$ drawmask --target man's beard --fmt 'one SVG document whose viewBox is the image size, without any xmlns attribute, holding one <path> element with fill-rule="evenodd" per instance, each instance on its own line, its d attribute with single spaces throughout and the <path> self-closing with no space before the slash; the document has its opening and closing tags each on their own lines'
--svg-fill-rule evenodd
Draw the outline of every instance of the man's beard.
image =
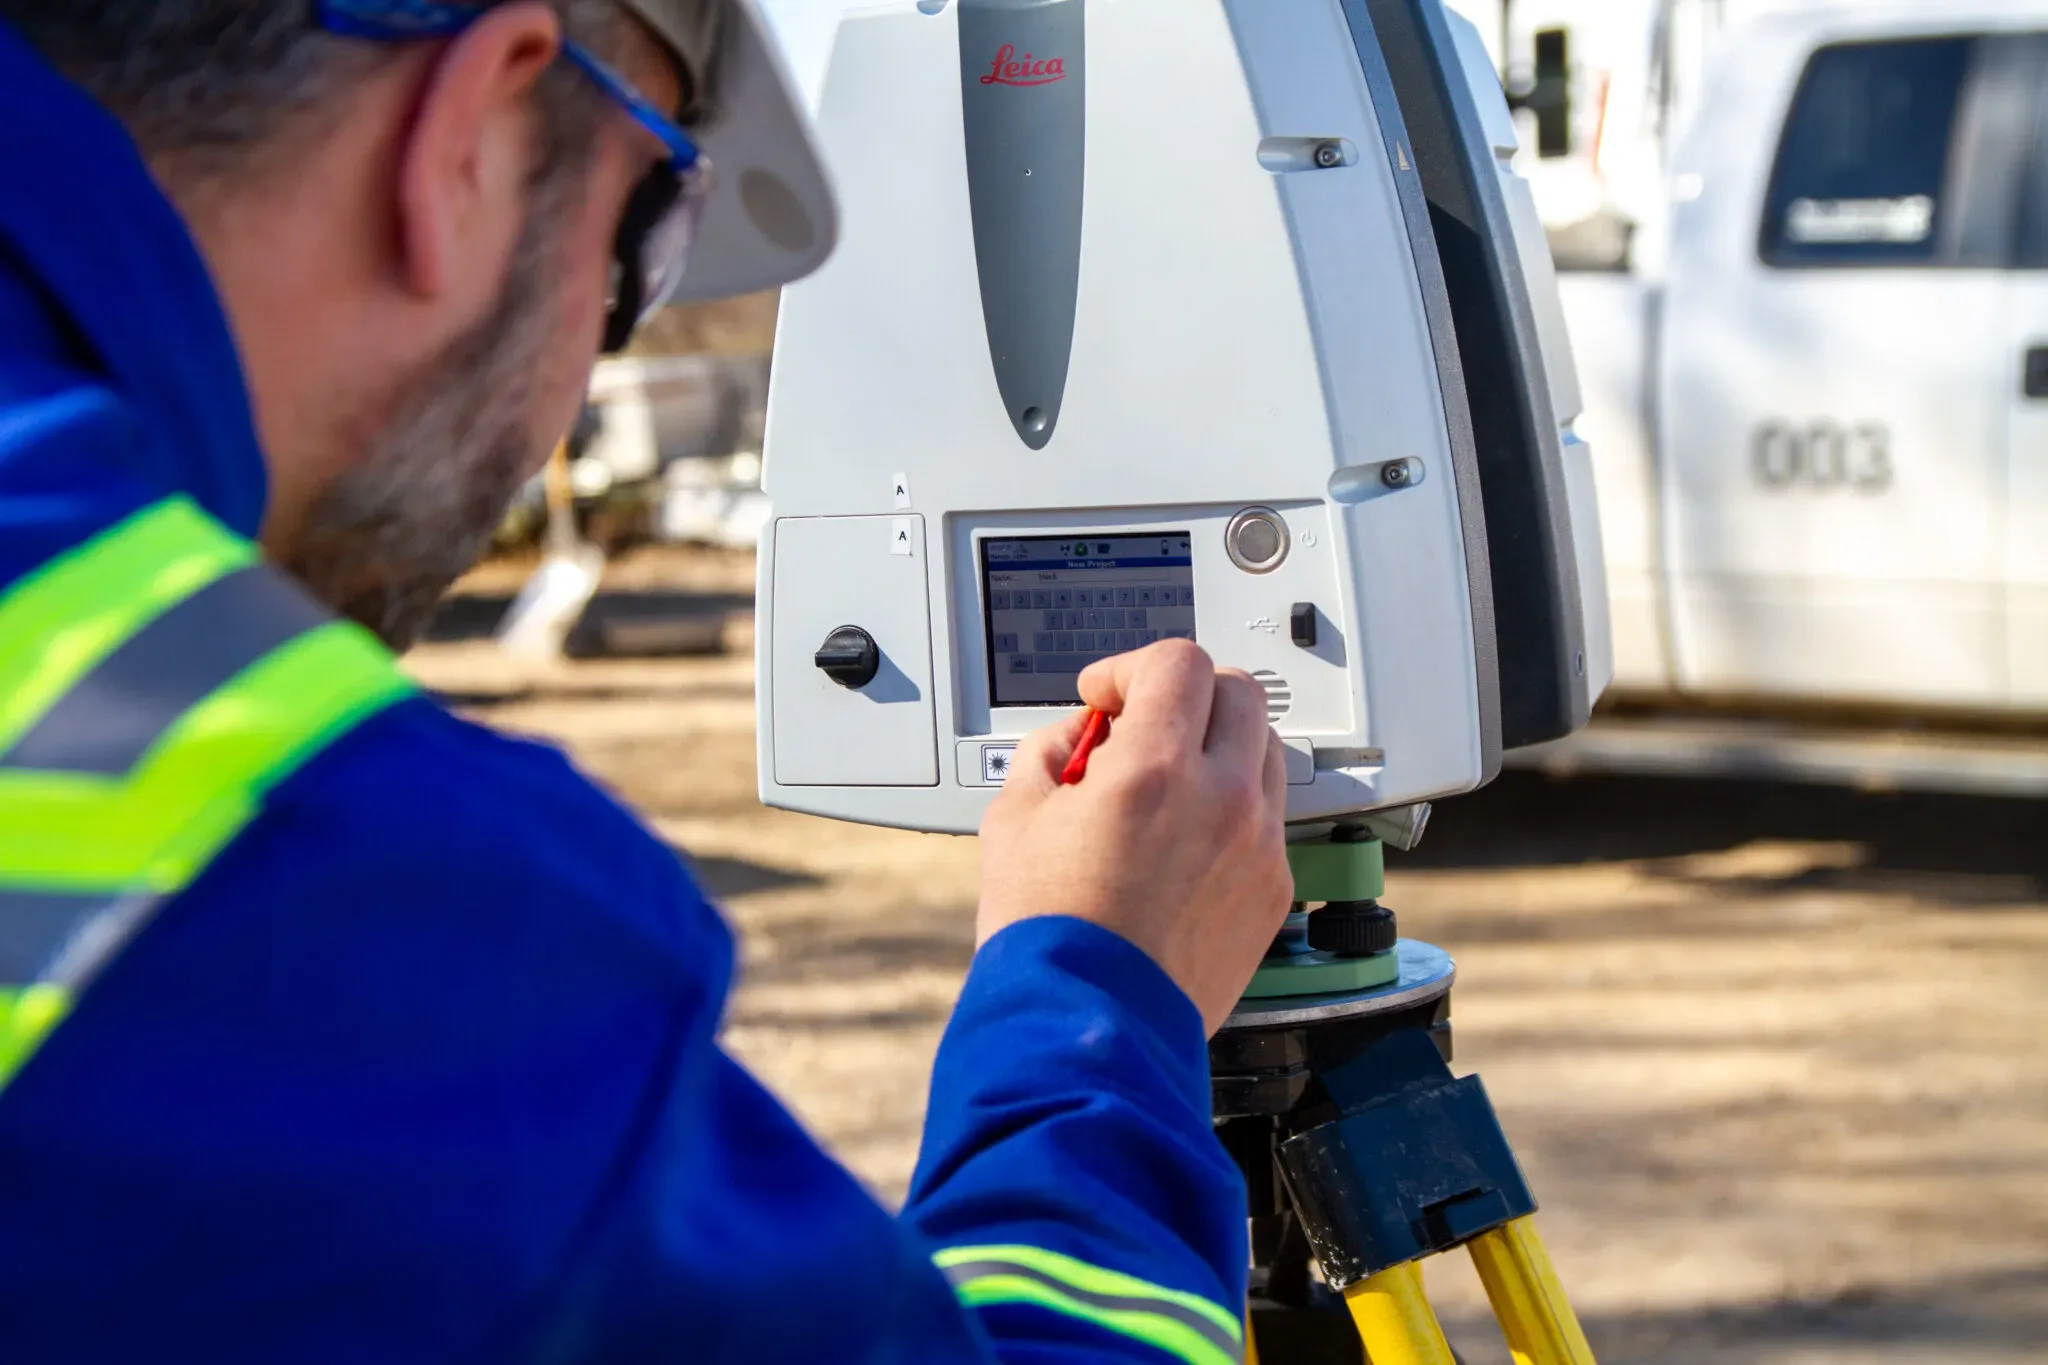
<svg viewBox="0 0 2048 1365">
<path fill-rule="evenodd" d="M 536 374 L 551 343 L 558 309 L 550 266 L 558 251 L 561 198 L 542 188 L 533 197 L 500 297 L 487 318 L 448 346 L 424 371 L 402 384 L 387 406 L 369 451 L 333 481 L 312 506 L 281 561 L 320 601 L 371 630 L 395 651 L 409 647 L 428 623 L 447 588 L 480 557 L 538 458 L 531 406 Z"/>
</svg>

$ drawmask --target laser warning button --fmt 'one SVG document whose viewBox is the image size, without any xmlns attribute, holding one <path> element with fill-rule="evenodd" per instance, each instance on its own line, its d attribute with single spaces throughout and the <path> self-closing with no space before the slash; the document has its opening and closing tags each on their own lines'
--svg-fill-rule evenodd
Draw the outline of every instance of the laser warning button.
<svg viewBox="0 0 2048 1365">
<path fill-rule="evenodd" d="M 981 748 L 982 773 L 984 782 L 993 785 L 1004 785 L 1012 767 L 1015 751 L 1014 746 L 1002 746 L 988 745 Z"/>
</svg>

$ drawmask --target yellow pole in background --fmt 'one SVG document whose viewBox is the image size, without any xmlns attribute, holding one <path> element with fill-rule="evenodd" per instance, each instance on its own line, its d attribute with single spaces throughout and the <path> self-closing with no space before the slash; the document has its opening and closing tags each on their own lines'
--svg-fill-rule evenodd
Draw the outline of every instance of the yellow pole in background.
<svg viewBox="0 0 2048 1365">
<path fill-rule="evenodd" d="M 1511 1222 L 1470 1242 L 1469 1250 L 1517 1365 L 1595 1365 L 1594 1357 L 1531 1217 Z"/>
<path fill-rule="evenodd" d="M 1385 1270 L 1344 1290 L 1344 1296 L 1372 1365 L 1455 1365 L 1455 1358 L 1425 1295 L 1420 1264 L 1411 1262 Z"/>
<path fill-rule="evenodd" d="M 1245 1365 L 1258 1365 L 1258 1355 L 1254 1338 L 1252 1316 L 1248 1310 L 1245 1319 L 1244 1341 L 1245 1347 Z"/>
<path fill-rule="evenodd" d="M 568 443 L 565 439 L 557 445 L 544 468 L 543 485 L 546 513 L 545 541 L 549 551 L 568 554 L 574 550 L 577 538 L 574 517 L 574 495 Z"/>
</svg>

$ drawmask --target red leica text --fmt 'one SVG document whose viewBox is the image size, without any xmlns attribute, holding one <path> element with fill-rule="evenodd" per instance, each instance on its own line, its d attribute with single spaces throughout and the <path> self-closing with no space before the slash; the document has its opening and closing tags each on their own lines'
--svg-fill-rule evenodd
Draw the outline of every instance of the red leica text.
<svg viewBox="0 0 2048 1365">
<path fill-rule="evenodd" d="M 1004 43 L 996 55 L 989 72 L 979 77 L 982 85 L 1038 86 L 1056 82 L 1066 77 L 1063 58 L 1037 59 L 1029 52 L 1018 58 L 1014 44 Z"/>
</svg>

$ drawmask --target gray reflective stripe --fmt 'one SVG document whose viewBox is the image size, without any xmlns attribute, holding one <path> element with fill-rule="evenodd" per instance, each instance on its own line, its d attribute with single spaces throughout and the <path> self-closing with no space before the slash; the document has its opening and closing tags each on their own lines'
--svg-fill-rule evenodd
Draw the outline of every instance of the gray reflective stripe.
<svg viewBox="0 0 2048 1365">
<path fill-rule="evenodd" d="M 43 982 L 79 989 L 145 924 L 161 898 L 149 892 L 119 895 L 71 894 L 0 889 L 0 983 L 15 985 Z"/>
<path fill-rule="evenodd" d="M 333 618 L 286 575 L 265 565 L 257 565 L 229 573 L 171 607 L 125 641 L 45 712 L 0 760 L 0 767 L 122 776 L 130 771 L 159 737 L 186 712 L 253 663 L 286 642 Z"/>
<path fill-rule="evenodd" d="M 941 1268 L 950 1283 L 957 1288 L 984 1277 L 997 1276 L 1027 1279 L 1046 1286 L 1071 1299 L 1109 1311 L 1144 1313 L 1172 1320 L 1196 1332 L 1231 1359 L 1242 1359 L 1243 1351 L 1238 1339 L 1209 1317 L 1170 1300 L 1140 1295 L 1116 1295 L 1081 1289 L 1067 1281 L 1014 1261 L 985 1260 L 955 1264 Z"/>
<path fill-rule="evenodd" d="M 0 983 L 23 984 L 39 980 L 82 924 L 109 904 L 109 897 L 0 890 Z"/>
</svg>

